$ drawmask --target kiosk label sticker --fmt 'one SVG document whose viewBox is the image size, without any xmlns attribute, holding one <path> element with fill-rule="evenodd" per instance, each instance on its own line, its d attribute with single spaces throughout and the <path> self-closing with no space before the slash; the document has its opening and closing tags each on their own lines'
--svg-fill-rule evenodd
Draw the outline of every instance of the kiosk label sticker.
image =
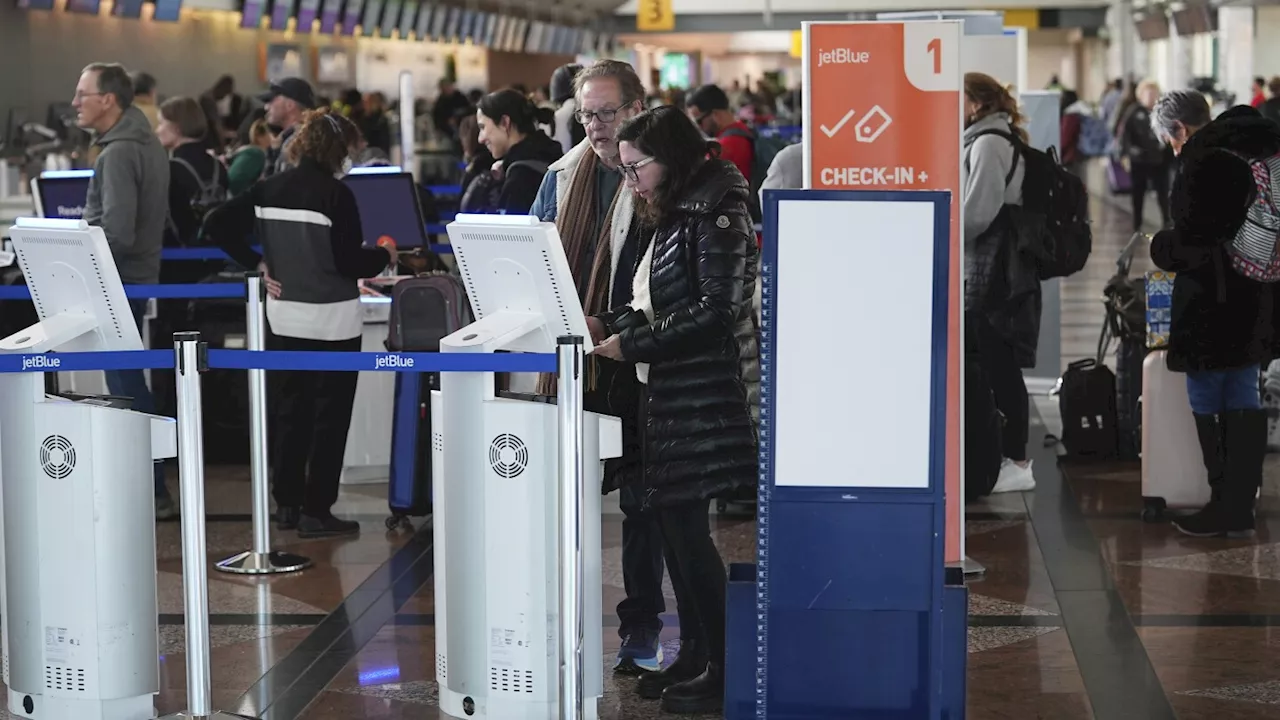
<svg viewBox="0 0 1280 720">
<path fill-rule="evenodd" d="M 805 54 L 805 188 L 827 190 L 943 190 L 952 192 L 947 379 L 947 416 L 945 476 L 946 512 L 946 561 L 960 561 L 961 502 L 960 435 L 960 324 L 961 292 L 960 193 L 962 74 L 960 63 L 962 27 L 959 21 L 913 21 L 909 22 L 864 22 L 806 23 Z"/>
</svg>

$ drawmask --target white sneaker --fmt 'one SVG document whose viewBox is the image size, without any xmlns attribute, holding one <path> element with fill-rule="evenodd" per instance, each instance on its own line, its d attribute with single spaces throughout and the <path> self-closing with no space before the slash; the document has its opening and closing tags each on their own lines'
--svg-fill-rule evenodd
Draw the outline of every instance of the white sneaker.
<svg viewBox="0 0 1280 720">
<path fill-rule="evenodd" d="M 1034 490 L 1036 486 L 1031 461 L 1024 467 L 1009 459 L 1004 459 L 997 481 L 991 493 L 1021 492 Z"/>
</svg>

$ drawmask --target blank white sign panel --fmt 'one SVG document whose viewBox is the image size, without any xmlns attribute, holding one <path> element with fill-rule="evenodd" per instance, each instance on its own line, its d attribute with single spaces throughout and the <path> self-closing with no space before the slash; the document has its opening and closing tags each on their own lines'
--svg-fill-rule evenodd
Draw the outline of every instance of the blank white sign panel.
<svg viewBox="0 0 1280 720">
<path fill-rule="evenodd" d="M 778 203 L 778 255 L 774 278 L 774 395 L 773 456 L 776 486 L 913 489 L 928 487 L 933 314 L 934 204 L 930 202 L 810 201 L 789 200 Z"/>
</svg>

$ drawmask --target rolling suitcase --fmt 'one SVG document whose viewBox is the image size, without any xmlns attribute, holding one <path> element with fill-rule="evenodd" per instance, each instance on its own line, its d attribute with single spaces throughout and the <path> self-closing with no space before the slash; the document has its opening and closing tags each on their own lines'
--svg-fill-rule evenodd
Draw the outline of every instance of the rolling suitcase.
<svg viewBox="0 0 1280 720">
<path fill-rule="evenodd" d="M 391 515 L 387 522 L 388 530 L 406 524 L 408 518 L 424 516 L 432 512 L 432 448 L 433 442 L 430 391 L 439 388 L 439 376 L 435 373 L 398 373 L 395 381 L 388 503 Z M 400 281 L 393 288 L 387 348 L 392 351 L 415 352 L 438 352 L 440 340 L 471 322 L 472 314 L 461 278 L 446 272 L 430 272 Z"/>
<path fill-rule="evenodd" d="M 1142 431 L 1142 472 L 1143 520 L 1150 522 L 1163 521 L 1168 508 L 1188 509 L 1201 507 L 1209 501 L 1210 493 L 1207 474 L 1186 387 L 1186 375 L 1167 370 L 1165 349 L 1149 353 L 1143 364 Z"/>
</svg>

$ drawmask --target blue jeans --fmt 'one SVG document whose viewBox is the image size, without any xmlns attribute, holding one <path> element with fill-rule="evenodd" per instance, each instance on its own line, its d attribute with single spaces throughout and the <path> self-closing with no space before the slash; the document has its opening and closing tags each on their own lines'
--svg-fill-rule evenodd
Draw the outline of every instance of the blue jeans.
<svg viewBox="0 0 1280 720">
<path fill-rule="evenodd" d="M 1255 364 L 1242 368 L 1228 370 L 1188 372 L 1186 381 L 1191 407 L 1194 413 L 1200 415 L 1212 415 L 1235 410 L 1261 410 L 1261 403 L 1259 386 L 1260 366 Z"/>
<path fill-rule="evenodd" d="M 132 398 L 131 408 L 141 413 L 153 413 L 155 409 L 153 396 L 146 383 L 144 372 L 140 370 L 123 370 L 119 371 L 105 371 L 105 377 L 108 394 Z M 154 476 L 155 498 L 160 499 L 168 499 L 169 495 L 164 479 L 163 463 L 158 461 L 154 465 Z M 141 331 L 147 300 L 131 300 L 130 305 L 135 321 Z"/>
</svg>

